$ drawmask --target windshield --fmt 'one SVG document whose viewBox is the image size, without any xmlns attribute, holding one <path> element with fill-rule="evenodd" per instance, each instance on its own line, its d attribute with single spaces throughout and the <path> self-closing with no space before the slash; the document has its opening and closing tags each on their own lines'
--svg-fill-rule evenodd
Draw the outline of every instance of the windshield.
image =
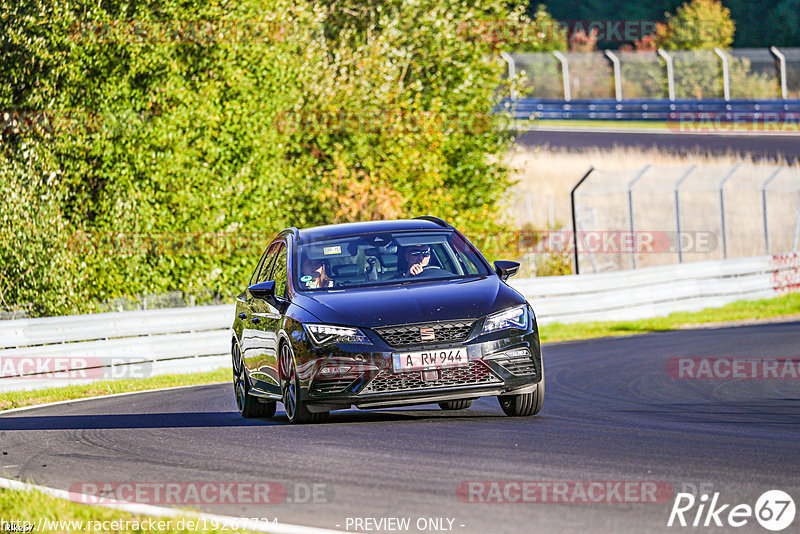
<svg viewBox="0 0 800 534">
<path fill-rule="evenodd" d="M 453 231 L 405 231 L 366 234 L 298 243 L 294 269 L 295 286 L 302 291 L 370 286 L 397 283 L 412 283 L 417 281 L 438 279 L 442 280 L 475 276 L 485 276 L 491 274 L 478 254 L 466 241 Z"/>
</svg>

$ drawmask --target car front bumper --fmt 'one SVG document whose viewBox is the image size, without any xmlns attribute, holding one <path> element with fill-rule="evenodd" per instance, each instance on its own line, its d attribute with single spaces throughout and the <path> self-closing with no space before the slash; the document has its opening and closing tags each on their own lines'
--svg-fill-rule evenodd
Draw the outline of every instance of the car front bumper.
<svg viewBox="0 0 800 534">
<path fill-rule="evenodd" d="M 375 352 L 364 352 L 364 346 L 352 345 L 338 345 L 327 353 L 323 351 L 308 351 L 301 367 L 301 386 L 303 397 L 310 411 L 317 412 L 347 409 L 353 406 L 360 408 L 374 408 L 434 403 L 455 400 L 473 399 L 486 396 L 510 395 L 532 392 L 543 375 L 542 357 L 536 327 L 533 323 L 527 331 L 501 332 L 491 336 L 483 336 L 461 343 L 421 347 L 405 347 L 401 350 L 388 347 L 369 347 L 386 349 Z M 468 356 L 468 365 L 402 373 L 395 372 L 392 367 L 393 355 L 407 351 L 431 349 L 449 349 L 457 347 L 466 347 Z M 337 376 L 323 376 L 320 369 L 332 365 L 352 366 L 355 371 Z M 528 352 L 527 356 L 518 355 L 524 349 Z"/>
</svg>

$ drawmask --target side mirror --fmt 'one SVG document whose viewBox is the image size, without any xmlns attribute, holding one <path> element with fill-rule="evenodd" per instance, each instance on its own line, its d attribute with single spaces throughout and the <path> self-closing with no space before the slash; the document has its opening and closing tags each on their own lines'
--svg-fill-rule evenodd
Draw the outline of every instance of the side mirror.
<svg viewBox="0 0 800 534">
<path fill-rule="evenodd" d="M 500 278 L 505 281 L 512 276 L 516 275 L 520 267 L 519 263 L 511 261 L 495 261 L 494 263 L 495 271 Z"/>
<path fill-rule="evenodd" d="M 259 299 L 264 300 L 274 297 L 275 281 L 268 281 L 257 283 L 247 288 L 252 296 Z"/>
</svg>

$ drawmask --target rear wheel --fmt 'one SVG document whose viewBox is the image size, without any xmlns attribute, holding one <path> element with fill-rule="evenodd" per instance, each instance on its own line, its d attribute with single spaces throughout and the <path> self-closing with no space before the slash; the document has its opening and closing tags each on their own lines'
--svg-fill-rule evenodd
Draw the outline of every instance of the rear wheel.
<svg viewBox="0 0 800 534">
<path fill-rule="evenodd" d="M 276 411 L 276 401 L 261 402 L 256 398 L 249 394 L 250 386 L 248 377 L 242 359 L 238 343 L 234 343 L 232 351 L 233 383 L 237 406 L 239 413 L 246 418 L 265 418 L 272 417 Z"/>
<path fill-rule="evenodd" d="M 499 403 L 505 414 L 509 416 L 530 416 L 538 414 L 541 410 L 543 405 L 545 386 L 544 375 L 542 379 L 536 386 L 532 392 L 518 395 L 512 395 L 498 396 Z"/>
<path fill-rule="evenodd" d="M 469 408 L 472 404 L 472 400 L 466 399 L 468 400 L 460 400 L 439 402 L 438 405 L 443 410 L 463 410 Z"/>
<path fill-rule="evenodd" d="M 296 424 L 315 423 L 324 421 L 329 416 L 329 412 L 311 413 L 302 398 L 299 381 L 293 356 L 290 348 L 287 344 L 283 344 L 281 348 L 281 363 L 283 380 L 282 383 L 282 400 L 286 414 L 292 424 Z"/>
</svg>

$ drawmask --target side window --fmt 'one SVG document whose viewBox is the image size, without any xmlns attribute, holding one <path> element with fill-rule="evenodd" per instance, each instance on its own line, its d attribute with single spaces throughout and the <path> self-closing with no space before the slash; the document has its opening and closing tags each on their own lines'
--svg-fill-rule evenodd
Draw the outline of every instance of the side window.
<svg viewBox="0 0 800 534">
<path fill-rule="evenodd" d="M 265 262 L 261 269 L 257 278 L 258 283 L 266 281 L 271 280 L 270 275 L 275 259 L 277 255 L 280 243 L 273 243 L 269 248 L 267 252 L 267 257 Z"/>
<path fill-rule="evenodd" d="M 279 297 L 285 297 L 287 286 L 287 255 L 286 248 L 282 242 L 280 248 L 277 254 L 277 258 L 271 278 L 275 280 L 275 295 Z"/>
<path fill-rule="evenodd" d="M 249 281 L 248 286 L 253 285 L 256 281 L 268 255 L 268 250 L 265 250 L 258 264 Z"/>
</svg>

